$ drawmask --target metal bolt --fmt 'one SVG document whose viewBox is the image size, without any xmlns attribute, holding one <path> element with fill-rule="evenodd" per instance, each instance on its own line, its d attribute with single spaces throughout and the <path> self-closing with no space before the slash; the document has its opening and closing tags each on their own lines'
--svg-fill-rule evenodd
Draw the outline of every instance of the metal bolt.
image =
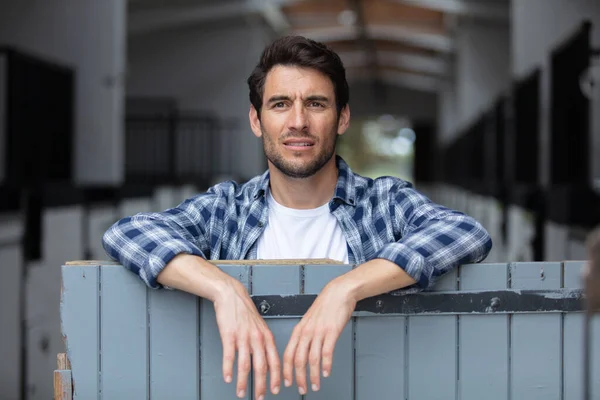
<svg viewBox="0 0 600 400">
<path fill-rule="evenodd" d="M 261 313 L 264 314 L 268 313 L 269 309 L 270 311 L 270 306 L 268 302 L 265 300 L 263 300 L 260 304 L 259 306 L 260 310 Z"/>
<path fill-rule="evenodd" d="M 491 305 L 486 308 L 486 312 L 494 312 L 498 308 L 500 304 L 500 299 L 497 297 L 495 297 L 491 299 L 490 304 Z"/>
<path fill-rule="evenodd" d="M 380 309 L 383 308 L 384 304 L 382 300 L 377 300 L 376 304 L 376 308 Z"/>
</svg>

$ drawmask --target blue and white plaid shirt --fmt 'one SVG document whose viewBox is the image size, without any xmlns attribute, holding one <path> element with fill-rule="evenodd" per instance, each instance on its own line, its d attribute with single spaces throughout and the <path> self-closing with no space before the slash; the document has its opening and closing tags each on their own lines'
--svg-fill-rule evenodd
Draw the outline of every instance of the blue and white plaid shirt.
<svg viewBox="0 0 600 400">
<path fill-rule="evenodd" d="M 418 283 L 404 292 L 412 292 L 430 288 L 439 277 L 460 264 L 480 262 L 488 255 L 492 245 L 491 238 L 484 228 L 473 218 L 434 203 L 413 188 L 410 183 L 394 177 L 383 177 L 373 180 L 353 173 L 341 157 L 337 156 L 338 180 L 334 196 L 329 203 L 330 212 L 336 217 L 347 240 L 349 263 L 355 265 L 377 258 L 387 259 L 405 270 Z M 241 185 L 231 181 L 217 184 L 206 192 L 188 199 L 177 207 L 155 213 L 140 213 L 117 221 L 103 236 L 103 245 L 108 255 L 136 274 L 151 288 L 162 288 L 156 278 L 168 262 L 178 254 L 187 253 L 214 260 L 256 259 L 258 239 L 267 225 L 268 209 L 269 171 Z"/>
</svg>

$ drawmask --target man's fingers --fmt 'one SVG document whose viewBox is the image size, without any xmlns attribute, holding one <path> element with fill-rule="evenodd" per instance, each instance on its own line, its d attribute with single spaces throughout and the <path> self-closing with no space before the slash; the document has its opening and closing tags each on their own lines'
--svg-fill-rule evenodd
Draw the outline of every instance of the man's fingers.
<svg viewBox="0 0 600 400">
<path fill-rule="evenodd" d="M 281 384 L 281 376 L 280 369 L 281 367 L 278 353 L 273 336 L 269 330 L 269 332 L 265 339 L 265 347 L 267 359 L 269 367 L 270 375 L 270 386 L 272 394 L 278 394 L 280 390 Z"/>
<path fill-rule="evenodd" d="M 295 354 L 299 339 L 299 330 L 297 326 L 293 331 L 288 344 L 284 353 L 284 357 L 283 362 L 284 363 L 283 370 L 284 383 L 286 387 L 292 386 L 293 378 L 293 371 Z"/>
<path fill-rule="evenodd" d="M 307 363 L 309 347 L 312 339 L 311 335 L 307 335 L 306 333 L 303 333 L 296 350 L 294 360 L 294 366 L 296 374 L 296 381 L 300 394 L 303 395 L 307 393 L 306 372 Z"/>
<path fill-rule="evenodd" d="M 252 334 L 252 350 L 254 369 L 255 398 L 259 400 L 263 399 L 266 392 L 266 382 L 267 364 L 265 354 L 264 340 L 260 331 Z"/>
<path fill-rule="evenodd" d="M 235 338 L 233 334 L 222 334 L 223 352 L 223 362 L 222 366 L 223 370 L 223 377 L 226 383 L 232 383 L 233 366 L 235 359 Z"/>
<path fill-rule="evenodd" d="M 250 369 L 250 362 L 251 364 L 247 337 L 238 344 L 238 371 L 236 393 L 239 398 L 245 397 L 247 386 L 248 376 Z"/>
<path fill-rule="evenodd" d="M 320 336 L 316 336 L 311 343 L 310 350 L 308 358 L 310 369 L 310 377 L 311 387 L 313 391 L 318 391 L 320 387 L 320 372 L 321 350 L 323 344 L 323 340 Z"/>
<path fill-rule="evenodd" d="M 328 334 L 325 338 L 323 343 L 322 352 L 322 362 L 323 376 L 326 377 L 330 376 L 331 374 L 333 359 L 333 355 L 336 342 L 338 338 L 333 334 Z"/>
</svg>

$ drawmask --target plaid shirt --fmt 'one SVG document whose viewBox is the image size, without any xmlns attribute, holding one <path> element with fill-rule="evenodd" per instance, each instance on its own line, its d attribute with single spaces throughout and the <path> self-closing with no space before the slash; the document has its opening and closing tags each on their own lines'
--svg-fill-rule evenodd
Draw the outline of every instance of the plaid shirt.
<svg viewBox="0 0 600 400">
<path fill-rule="evenodd" d="M 387 259 L 405 270 L 417 283 L 403 291 L 412 292 L 430 288 L 439 277 L 460 264 L 482 262 L 491 249 L 492 241 L 486 230 L 473 218 L 436 204 L 414 189 L 410 183 L 394 177 L 383 177 L 373 180 L 354 174 L 341 157 L 337 156 L 338 178 L 334 196 L 329 203 L 330 212 L 336 217 L 347 240 L 349 263 L 355 265 L 377 258 Z M 169 261 L 181 252 L 216 260 L 256 259 L 258 239 L 267 225 L 268 209 L 269 171 L 241 185 L 231 181 L 217 184 L 206 192 L 188 199 L 177 207 L 155 213 L 141 213 L 119 220 L 103 235 L 103 245 L 108 255 L 136 274 L 151 288 L 163 288 L 157 281 L 157 276 Z"/>
</svg>

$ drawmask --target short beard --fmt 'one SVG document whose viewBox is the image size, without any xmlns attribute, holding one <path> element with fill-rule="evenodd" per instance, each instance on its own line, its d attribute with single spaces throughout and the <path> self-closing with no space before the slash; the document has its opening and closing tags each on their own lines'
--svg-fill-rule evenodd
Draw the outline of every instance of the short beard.
<svg viewBox="0 0 600 400">
<path fill-rule="evenodd" d="M 316 155 L 315 158 L 305 165 L 301 165 L 295 164 L 284 159 L 281 153 L 277 151 L 276 145 L 271 141 L 270 136 L 261 128 L 262 132 L 263 148 L 266 158 L 280 171 L 287 177 L 297 179 L 303 179 L 308 178 L 314 175 L 326 165 L 329 160 L 334 156 L 338 137 L 336 133 L 333 142 L 330 147 L 323 148 L 321 152 Z M 319 141 L 315 141 L 315 145 L 319 145 Z M 305 137 L 313 137 L 309 135 L 305 135 Z"/>
</svg>

